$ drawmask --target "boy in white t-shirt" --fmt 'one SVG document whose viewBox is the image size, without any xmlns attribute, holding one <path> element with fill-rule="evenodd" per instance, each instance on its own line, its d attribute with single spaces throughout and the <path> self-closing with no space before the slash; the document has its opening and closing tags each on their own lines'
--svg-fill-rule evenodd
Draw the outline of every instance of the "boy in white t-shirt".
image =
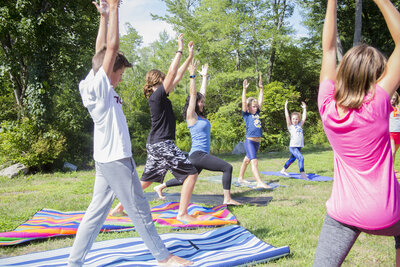
<svg viewBox="0 0 400 267">
<path fill-rule="evenodd" d="M 96 41 L 96 53 L 92 60 L 92 69 L 84 80 L 80 82 L 79 88 L 83 103 L 88 110 L 94 122 L 94 157 L 96 169 L 96 174 L 92 200 L 80 224 L 68 261 L 68 266 L 82 266 L 88 253 L 102 226 L 116 196 L 120 200 L 145 244 L 156 259 L 160 265 L 173 266 L 181 266 L 190 265 L 192 262 L 170 254 L 159 236 L 153 223 L 149 205 L 144 196 L 138 177 L 135 164 L 132 158 L 130 138 L 125 116 L 122 110 L 122 100 L 113 89 L 120 82 L 125 69 L 132 66 L 122 54 L 118 52 L 119 46 L 119 36 L 118 13 L 119 0 L 101 0 L 100 5 L 95 4 L 101 15 L 99 31 Z"/>
<path fill-rule="evenodd" d="M 290 139 L 289 150 L 291 154 L 290 158 L 285 164 L 283 168 L 280 172 L 288 177 L 290 175 L 286 171 L 293 162 L 297 159 L 298 161 L 300 173 L 302 179 L 308 179 L 308 178 L 304 171 L 304 158 L 302 154 L 300 149 L 304 147 L 304 139 L 302 127 L 306 119 L 306 106 L 305 102 L 302 102 L 303 113 L 302 117 L 299 112 L 293 112 L 289 117 L 289 112 L 287 107 L 288 103 L 286 99 L 285 106 L 285 116 L 287 124 L 288 129 L 291 137 Z"/>
</svg>

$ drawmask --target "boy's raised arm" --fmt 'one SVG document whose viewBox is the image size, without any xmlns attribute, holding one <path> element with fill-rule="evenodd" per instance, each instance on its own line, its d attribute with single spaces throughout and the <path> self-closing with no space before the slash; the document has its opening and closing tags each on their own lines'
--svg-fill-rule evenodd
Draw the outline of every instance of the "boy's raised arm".
<svg viewBox="0 0 400 267">
<path fill-rule="evenodd" d="M 100 0 L 100 5 L 98 5 L 96 1 L 92 2 L 96 7 L 98 11 L 100 14 L 100 23 L 98 33 L 96 40 L 96 51 L 94 52 L 98 53 L 104 47 L 106 47 L 107 29 L 108 19 L 109 15 L 109 11 L 108 4 L 106 0 Z"/>
<path fill-rule="evenodd" d="M 115 62 L 115 60 L 119 47 L 119 16 L 118 12 L 119 4 L 119 0 L 107 0 L 109 8 L 109 23 L 107 33 L 107 46 L 105 55 L 103 63 L 103 68 L 109 78 L 110 78 L 113 71 L 113 67 Z"/>
</svg>

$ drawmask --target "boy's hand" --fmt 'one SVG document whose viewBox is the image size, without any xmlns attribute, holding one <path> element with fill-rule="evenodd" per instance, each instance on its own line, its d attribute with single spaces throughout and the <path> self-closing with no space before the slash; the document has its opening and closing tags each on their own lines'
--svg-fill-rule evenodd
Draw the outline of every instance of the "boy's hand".
<svg viewBox="0 0 400 267">
<path fill-rule="evenodd" d="M 194 42 L 192 41 L 191 40 L 188 44 L 189 55 L 190 57 L 194 57 Z"/>
<path fill-rule="evenodd" d="M 107 18 L 108 18 L 109 13 L 109 9 L 108 4 L 106 0 L 100 0 L 100 5 L 98 5 L 96 1 L 91 2 L 96 6 L 96 7 L 98 11 L 100 14 L 101 15 Z"/>
<path fill-rule="evenodd" d="M 243 89 L 247 90 L 246 89 L 248 88 L 249 84 L 246 78 L 243 82 Z"/>
<path fill-rule="evenodd" d="M 259 78 L 259 88 L 263 88 L 262 74 L 260 71 Z"/>
<path fill-rule="evenodd" d="M 178 37 L 178 51 L 183 51 L 184 41 L 183 37 L 183 33 L 180 33 Z"/>
</svg>

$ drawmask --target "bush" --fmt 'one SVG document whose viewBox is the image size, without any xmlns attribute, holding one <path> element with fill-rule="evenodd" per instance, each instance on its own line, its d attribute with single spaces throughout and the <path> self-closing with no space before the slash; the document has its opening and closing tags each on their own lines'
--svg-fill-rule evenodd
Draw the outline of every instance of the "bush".
<svg viewBox="0 0 400 267">
<path fill-rule="evenodd" d="M 56 130 L 51 128 L 44 130 L 40 130 L 37 126 L 34 121 L 25 118 L 20 122 L 11 122 L 5 121 L 1 123 L 0 136 L 0 154 L 3 160 L 10 160 L 14 162 L 18 162 L 30 167 L 41 169 L 45 164 L 53 163 L 64 150 L 65 139 L 63 135 Z"/>
</svg>

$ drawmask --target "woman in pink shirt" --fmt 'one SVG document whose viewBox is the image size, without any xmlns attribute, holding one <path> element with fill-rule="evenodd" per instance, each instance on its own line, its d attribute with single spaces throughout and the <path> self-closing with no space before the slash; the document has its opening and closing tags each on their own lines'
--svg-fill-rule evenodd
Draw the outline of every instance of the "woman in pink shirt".
<svg viewBox="0 0 400 267">
<path fill-rule="evenodd" d="M 384 17 L 395 44 L 395 48 L 388 60 L 375 48 L 365 45 L 355 46 L 347 52 L 336 69 L 336 36 L 337 30 L 336 19 L 336 0 L 328 0 L 322 40 L 323 53 L 318 100 L 318 105 L 325 132 L 334 151 L 334 179 L 331 196 L 326 204 L 327 214 L 321 231 L 313 266 L 340 266 L 360 233 L 365 232 L 369 234 L 394 236 L 396 243 L 396 264 L 400 267 L 400 187 L 395 177 L 390 143 L 388 118 L 392 110 L 390 99 L 400 84 L 400 76 L 397 72 L 400 68 L 400 14 L 389 0 L 374 0 Z"/>
</svg>

